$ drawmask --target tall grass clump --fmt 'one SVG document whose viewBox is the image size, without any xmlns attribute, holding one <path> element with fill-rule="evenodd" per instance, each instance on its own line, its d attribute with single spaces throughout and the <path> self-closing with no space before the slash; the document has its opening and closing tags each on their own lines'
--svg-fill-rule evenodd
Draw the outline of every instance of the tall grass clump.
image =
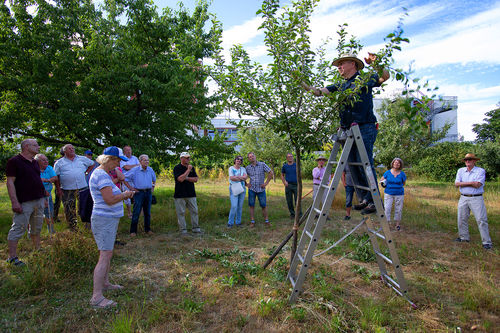
<svg viewBox="0 0 500 333">
<path fill-rule="evenodd" d="M 27 266 L 21 269 L 13 267 L 6 272 L 0 291 L 5 296 L 9 295 L 13 296 L 21 294 L 37 295 L 47 290 L 55 290 L 61 285 L 72 285 L 68 281 L 78 280 L 83 274 L 87 275 L 91 273 L 98 259 L 98 252 L 92 238 L 80 232 L 78 233 L 58 233 L 50 245 L 46 244 L 42 249 L 33 253 L 25 259 Z"/>
</svg>

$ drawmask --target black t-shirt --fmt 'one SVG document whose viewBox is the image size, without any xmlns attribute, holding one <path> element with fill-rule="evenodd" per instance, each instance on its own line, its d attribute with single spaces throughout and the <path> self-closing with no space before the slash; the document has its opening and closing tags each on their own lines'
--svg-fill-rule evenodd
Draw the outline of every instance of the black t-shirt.
<svg viewBox="0 0 500 333">
<path fill-rule="evenodd" d="M 17 198 L 20 203 L 26 202 L 42 198 L 45 196 L 45 190 L 40 175 L 40 170 L 38 162 L 35 160 L 29 161 L 20 154 L 8 160 L 6 168 L 6 177 L 15 177 L 14 186 L 15 186 Z"/>
<path fill-rule="evenodd" d="M 359 100 L 353 105 L 347 105 L 345 109 L 340 111 L 341 126 L 348 128 L 354 122 L 358 123 L 359 125 L 367 123 L 376 123 L 377 121 L 373 111 L 373 98 L 372 89 L 375 87 L 380 87 L 379 78 L 377 74 L 373 74 L 363 88 L 359 92 Z M 358 71 L 354 76 L 339 85 L 336 84 L 325 87 L 331 92 L 340 91 L 344 91 L 348 89 L 355 89 L 357 83 L 356 79 L 359 75 Z"/>
<path fill-rule="evenodd" d="M 184 182 L 180 182 L 176 179 L 186 172 L 187 168 L 181 164 L 179 164 L 174 167 L 173 172 L 174 177 L 175 181 L 175 185 L 174 198 L 183 198 L 196 197 L 195 188 L 194 183 L 186 180 Z M 198 177 L 196 173 L 194 166 L 189 173 L 188 177 Z"/>
</svg>

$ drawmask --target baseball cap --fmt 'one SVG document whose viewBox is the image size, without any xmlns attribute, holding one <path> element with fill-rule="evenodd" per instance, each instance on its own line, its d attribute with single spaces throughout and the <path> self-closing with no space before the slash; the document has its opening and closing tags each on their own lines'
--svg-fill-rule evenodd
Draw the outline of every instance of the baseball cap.
<svg viewBox="0 0 500 333">
<path fill-rule="evenodd" d="M 87 150 L 83 153 L 86 155 L 93 155 L 93 152 L 91 150 Z"/>
<path fill-rule="evenodd" d="M 116 146 L 112 146 L 104 149 L 103 154 L 104 155 L 114 156 L 118 157 L 124 161 L 128 161 L 128 158 L 120 154 L 119 148 L 116 147 Z"/>
<path fill-rule="evenodd" d="M 182 152 L 180 155 L 181 159 L 183 157 L 190 157 L 190 154 L 187 152 Z"/>
</svg>

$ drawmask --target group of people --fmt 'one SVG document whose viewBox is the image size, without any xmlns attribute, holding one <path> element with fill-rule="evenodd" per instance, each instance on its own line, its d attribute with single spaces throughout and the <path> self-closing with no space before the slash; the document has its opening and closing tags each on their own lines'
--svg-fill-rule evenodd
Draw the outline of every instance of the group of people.
<svg viewBox="0 0 500 333">
<path fill-rule="evenodd" d="M 21 153 L 8 160 L 6 171 L 8 192 L 13 212 L 13 222 L 8 234 L 9 263 L 16 266 L 25 265 L 17 256 L 17 243 L 27 230 L 35 248 L 39 248 L 44 209 L 50 225 L 58 210 L 57 202 L 62 200 L 67 224 L 73 230 L 77 227 L 76 206 L 77 197 L 80 204 L 79 214 L 84 222 L 89 224 L 100 253 L 94 272 L 94 287 L 90 304 L 97 308 L 106 308 L 117 304 L 103 295 L 104 291 L 124 288 L 110 283 L 108 274 L 119 221 L 124 214 L 123 202 L 131 219 L 130 236 L 136 236 L 139 217 L 142 211 L 144 215 L 144 231 L 150 234 L 151 206 L 156 179 L 155 173 L 149 166 L 148 155 L 133 156 L 131 146 L 125 146 L 122 150 L 114 146 L 106 148 L 96 161 L 92 161 L 92 151 L 87 151 L 85 156 L 76 155 L 74 147 L 69 143 L 61 149 L 62 157 L 50 168 L 47 157 L 40 154 L 37 140 L 27 139 L 21 143 Z M 360 72 L 364 66 L 363 61 L 351 54 L 341 56 L 333 61 L 344 81 L 319 89 L 302 82 L 302 87 L 316 96 L 328 95 L 338 91 L 353 90 L 357 96 L 354 102 L 346 104 L 340 112 L 340 126 L 347 130 L 354 124 L 358 124 L 375 179 L 376 175 L 373 163 L 373 148 L 379 126 L 373 111 L 373 88 L 381 86 L 390 76 L 385 69 L 375 67 L 376 56 L 370 53 L 364 62 L 374 67 L 374 73 L 366 80 L 360 80 Z M 265 225 L 270 225 L 266 202 L 266 187 L 274 176 L 272 169 L 263 162 L 257 160 L 254 153 L 248 153 L 249 164 L 244 168 L 242 156 L 236 156 L 233 166 L 229 168 L 229 189 L 231 206 L 227 227 L 241 225 L 242 208 L 247 188 L 251 228 L 255 225 L 254 213 L 256 197 L 262 210 Z M 467 220 L 471 210 L 475 215 L 485 250 L 492 248 L 483 196 L 485 180 L 485 170 L 475 166 L 478 159 L 474 154 L 467 154 L 464 159 L 466 166 L 457 172 L 455 186 L 459 187 L 461 195 L 458 207 L 458 242 L 470 242 Z M 190 154 L 184 151 L 180 156 L 180 162 L 173 170 L 175 185 L 174 199 L 180 233 L 187 234 L 185 215 L 186 209 L 190 211 L 192 232 L 196 234 L 203 233 L 199 226 L 195 187 L 198 177 L 194 168 L 190 163 Z M 397 231 L 401 228 L 400 224 L 406 176 L 402 170 L 403 160 L 395 158 L 381 180 L 386 185 L 385 196 L 385 213 L 390 221 L 392 203 L 394 203 L 394 219 Z M 282 178 L 290 217 L 294 217 L 297 198 L 297 185 L 296 168 L 292 154 L 288 154 L 282 169 Z M 352 164 L 342 177 L 346 190 L 346 220 L 350 219 L 350 211 L 354 189 L 350 174 L 366 189 L 369 185 L 362 168 Z M 374 198 L 369 190 L 357 189 L 356 193 L 360 203 L 353 207 L 367 214 L 375 212 Z M 313 188 L 316 193 L 324 173 L 325 157 L 320 157 L 313 173 Z M 360 154 L 354 146 L 348 158 L 351 163 L 360 163 Z M 51 193 L 54 183 L 56 190 L 56 201 L 53 208 Z M 130 208 L 132 197 L 134 201 L 133 212 Z"/>
</svg>

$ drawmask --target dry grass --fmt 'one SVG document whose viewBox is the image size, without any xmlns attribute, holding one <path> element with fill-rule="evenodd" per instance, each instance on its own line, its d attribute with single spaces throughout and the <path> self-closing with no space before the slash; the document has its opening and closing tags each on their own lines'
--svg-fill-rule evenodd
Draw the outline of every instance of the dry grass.
<svg viewBox="0 0 500 333">
<path fill-rule="evenodd" d="M 475 220 L 471 217 L 471 244 L 460 244 L 452 242 L 456 235 L 456 204 L 458 196 L 454 187 L 446 184 L 408 183 L 405 201 L 402 232 L 395 233 L 394 237 L 410 289 L 410 297 L 419 307 L 415 310 L 404 300 L 380 282 L 378 267 L 369 255 L 369 246 L 360 247 L 364 242 L 363 232 L 359 232 L 349 238 L 339 247 L 315 259 L 307 277 L 304 295 L 297 304 L 289 306 L 290 286 L 286 278 L 290 247 L 264 271 L 258 268 L 267 258 L 272 247 L 280 243 L 291 228 L 282 187 L 277 183 L 271 186 L 268 199 L 272 227 L 267 229 L 257 208 L 257 227 L 230 229 L 225 228 L 229 207 L 227 184 L 216 181 L 203 181 L 197 185 L 200 221 L 206 233 L 201 237 L 180 237 L 177 232 L 172 183 L 164 182 L 156 192 L 159 202 L 153 209 L 153 236 L 127 237 L 128 224 L 125 218 L 120 226 L 119 238 L 128 242 L 123 248 L 115 250 L 111 271 L 112 279 L 126 287 L 124 292 L 115 292 L 108 295 L 121 305 L 114 311 L 95 311 L 87 304 L 91 293 L 92 271 L 97 253 L 91 235 L 83 231 L 76 235 L 66 233 L 64 224 L 58 224 L 56 238 L 50 240 L 44 229 L 42 251 L 33 253 L 27 239 L 20 241 L 20 255 L 28 264 L 28 270 L 19 270 L 0 262 L 0 327 L 0 331 L 127 332 L 315 332 L 407 331 L 434 332 L 456 331 L 459 326 L 462 331 L 495 332 L 500 326 L 499 265 L 498 246 L 492 252 L 482 250 Z M 342 221 L 344 191 L 340 190 L 333 204 L 332 220 L 325 228 L 319 248 L 325 248 L 354 226 L 359 215 L 347 223 Z M 499 245 L 500 209 L 499 184 L 488 187 L 486 197 L 491 235 L 495 245 Z M 6 258 L 6 239 L 11 217 L 9 201 L 4 186 L 0 191 L 0 256 Z M 248 210 L 245 205 L 243 220 L 248 222 Z M 352 253 L 344 259 L 332 265 L 346 253 Z"/>
</svg>

